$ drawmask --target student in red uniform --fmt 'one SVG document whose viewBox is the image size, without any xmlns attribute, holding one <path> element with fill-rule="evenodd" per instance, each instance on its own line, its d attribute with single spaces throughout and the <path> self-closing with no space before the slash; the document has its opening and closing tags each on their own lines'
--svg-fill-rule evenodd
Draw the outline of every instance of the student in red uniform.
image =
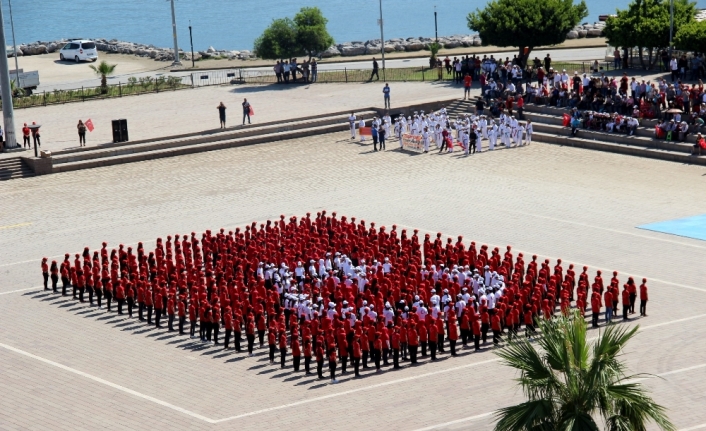
<svg viewBox="0 0 706 431">
<path fill-rule="evenodd" d="M 436 357 L 437 347 L 438 347 L 437 343 L 433 341 L 438 339 L 438 331 L 435 323 L 432 321 L 429 325 L 429 340 L 432 340 L 429 344 L 430 352 L 430 357 L 432 361 L 436 361 Z"/>
<path fill-rule="evenodd" d="M 605 312 L 605 323 L 608 324 L 612 322 L 613 312 L 613 297 L 611 289 L 606 289 L 604 294 Z"/>
<path fill-rule="evenodd" d="M 162 295 L 158 288 L 157 291 L 155 295 L 154 304 L 156 317 L 155 315 L 155 323 L 157 328 L 161 328 L 160 322 L 163 311 L 163 306 Z"/>
<path fill-rule="evenodd" d="M 247 322 L 246 329 L 247 347 L 249 356 L 253 356 L 253 352 L 255 336 L 255 325 L 253 317 L 249 316 Z M 286 336 L 285 338 L 285 345 L 286 343 Z"/>
<path fill-rule="evenodd" d="M 628 282 L 627 282 L 629 294 L 630 302 L 630 311 L 629 309 L 630 314 L 634 314 L 635 311 L 634 311 L 637 294 L 637 287 L 632 277 L 629 277 Z"/>
<path fill-rule="evenodd" d="M 338 344 L 339 352 L 339 356 L 341 359 L 341 375 L 346 373 L 348 358 L 349 353 L 348 352 L 348 346 L 347 341 L 345 337 L 341 337 Z"/>
<path fill-rule="evenodd" d="M 399 363 L 400 345 L 400 337 L 398 328 L 394 329 L 391 339 L 391 345 L 393 353 L 393 369 L 400 369 Z"/>
<path fill-rule="evenodd" d="M 624 321 L 628 320 L 628 316 L 630 305 L 630 293 L 628 288 L 628 284 L 624 285 L 624 289 L 621 294 L 622 298 L 623 314 L 623 319 Z"/>
<path fill-rule="evenodd" d="M 196 307 L 194 303 L 192 302 L 189 307 L 189 311 L 190 331 L 190 338 L 193 338 L 195 335 L 195 330 L 197 318 Z"/>
<path fill-rule="evenodd" d="M 322 342 L 317 342 L 316 352 L 317 370 L 317 374 L 319 379 L 323 379 L 324 378 L 323 373 L 324 357 L 324 353 L 323 344 Z"/>
<path fill-rule="evenodd" d="M 44 290 L 49 290 L 48 288 L 49 272 L 49 267 L 47 263 L 48 259 L 45 257 L 42 259 L 41 266 L 43 278 Z"/>
<path fill-rule="evenodd" d="M 502 338 L 501 336 L 502 330 L 500 318 L 499 314 L 495 313 L 491 319 L 491 327 L 493 334 L 493 345 L 497 345 Z"/>
<path fill-rule="evenodd" d="M 276 330 L 274 324 L 271 324 L 268 330 L 268 336 L 269 358 L 270 364 L 274 364 L 275 358 L 277 341 Z"/>
<path fill-rule="evenodd" d="M 184 326 L 186 319 L 186 308 L 185 303 L 183 300 L 179 300 L 178 303 L 177 308 L 179 320 L 178 327 L 179 325 L 179 335 L 184 335 Z"/>
<path fill-rule="evenodd" d="M 472 333 L 474 341 L 475 351 L 479 351 L 480 349 L 481 330 L 481 326 L 480 321 L 476 318 L 474 318 L 472 323 L 471 325 Z"/>
<path fill-rule="evenodd" d="M 125 301 L 125 295 L 124 288 L 122 284 L 118 284 L 116 290 L 115 297 L 118 304 L 118 314 L 121 315 L 123 314 L 122 309 L 123 305 Z"/>
<path fill-rule="evenodd" d="M 373 346 L 373 357 L 375 365 L 376 372 L 381 372 L 381 360 L 382 356 L 383 344 L 380 332 L 376 332 L 374 341 Z"/>
<path fill-rule="evenodd" d="M 360 339 L 356 337 L 353 342 L 353 358 L 352 358 L 354 369 L 355 377 L 360 377 L 359 371 L 362 354 L 361 344 Z"/>
<path fill-rule="evenodd" d="M 224 314 L 225 331 L 224 350 L 228 349 L 229 342 L 232 335 L 233 329 L 233 317 L 232 312 L 230 307 L 226 307 Z"/>
<path fill-rule="evenodd" d="M 52 282 L 52 289 L 55 294 L 57 291 L 59 275 L 59 271 L 57 263 L 54 259 L 51 264 L 50 271 L 50 275 Z"/>
<path fill-rule="evenodd" d="M 334 384 L 338 383 L 338 380 L 336 380 L 335 376 L 337 364 L 336 359 L 336 351 L 335 347 L 330 347 L 329 350 L 328 354 L 329 364 L 329 369 L 330 373 L 331 383 Z"/>
<path fill-rule="evenodd" d="M 168 325 L 168 331 L 170 332 L 174 331 L 173 324 L 173 323 L 175 319 L 175 303 L 174 298 L 170 296 L 167 302 Z"/>
<path fill-rule="evenodd" d="M 304 356 L 304 367 L 306 376 L 311 374 L 310 369 L 311 360 L 312 356 L 312 345 L 310 336 L 303 339 L 304 344 L 304 348 L 303 352 Z"/>
<path fill-rule="evenodd" d="M 647 317 L 646 312 L 646 305 L 648 301 L 648 289 L 646 283 L 647 282 L 646 278 L 642 278 L 642 283 L 639 287 L 640 295 L 640 316 Z"/>
<path fill-rule="evenodd" d="M 293 368 L 295 372 L 299 372 L 301 357 L 301 351 L 300 344 L 298 338 L 293 338 L 291 345 L 292 352 Z"/>
<path fill-rule="evenodd" d="M 212 319 L 211 326 L 213 330 L 214 338 L 214 345 L 219 345 L 218 337 L 220 329 L 221 320 L 221 316 L 220 309 L 215 307 L 212 313 Z"/>
<path fill-rule="evenodd" d="M 459 337 L 458 330 L 455 317 L 449 319 L 448 323 L 447 323 L 449 331 L 449 342 L 450 346 L 451 356 L 457 356 L 456 349 L 456 344 Z"/>
<path fill-rule="evenodd" d="M 417 354 L 419 341 L 417 332 L 413 325 L 411 325 L 407 332 L 408 336 L 408 341 L 410 356 L 410 361 L 412 365 L 417 364 Z"/>
<path fill-rule="evenodd" d="M 286 333 L 285 331 L 281 331 L 279 335 L 279 341 L 280 363 L 280 368 L 284 369 L 286 364 L 287 344 Z"/>
</svg>

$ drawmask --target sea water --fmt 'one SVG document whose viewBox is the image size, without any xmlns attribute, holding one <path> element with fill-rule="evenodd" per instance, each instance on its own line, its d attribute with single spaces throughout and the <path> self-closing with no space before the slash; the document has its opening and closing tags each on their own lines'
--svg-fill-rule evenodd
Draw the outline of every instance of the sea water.
<svg viewBox="0 0 706 431">
<path fill-rule="evenodd" d="M 190 50 L 189 25 L 193 28 L 193 44 L 195 50 L 206 50 L 210 45 L 218 49 L 252 49 L 253 41 L 274 18 L 291 17 L 303 6 L 318 6 L 328 19 L 329 32 L 337 42 L 360 41 L 380 38 L 379 18 L 381 1 L 383 14 L 385 39 L 415 37 L 433 37 L 435 33 L 434 11 L 436 5 L 438 32 L 439 36 L 473 33 L 468 29 L 466 18 L 469 12 L 484 6 L 487 2 L 476 0 L 229 0 L 175 0 L 178 39 L 180 48 Z M 66 38 L 104 38 L 151 44 L 160 47 L 173 47 L 172 37 L 171 8 L 169 0 L 3 0 L 7 44 L 12 44 L 9 7 L 11 1 L 17 44 Z M 614 13 L 616 7 L 624 8 L 630 0 L 589 0 L 589 16 L 583 21 L 596 22 L 599 15 Z M 706 8 L 706 0 L 697 0 L 697 7 Z"/>
</svg>

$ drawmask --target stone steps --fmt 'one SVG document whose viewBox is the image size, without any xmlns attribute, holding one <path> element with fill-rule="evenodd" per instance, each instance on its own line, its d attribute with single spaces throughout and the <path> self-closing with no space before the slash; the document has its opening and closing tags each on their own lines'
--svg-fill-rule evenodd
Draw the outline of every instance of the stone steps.
<svg viewBox="0 0 706 431">
<path fill-rule="evenodd" d="M 23 163 L 20 157 L 9 158 L 0 160 L 0 181 L 2 181 L 19 178 L 31 177 L 35 175 L 30 168 Z"/>
</svg>

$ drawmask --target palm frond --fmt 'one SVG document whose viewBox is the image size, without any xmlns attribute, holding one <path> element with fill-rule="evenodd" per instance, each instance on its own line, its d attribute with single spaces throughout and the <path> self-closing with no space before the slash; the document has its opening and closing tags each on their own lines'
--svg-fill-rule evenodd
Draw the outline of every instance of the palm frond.
<svg viewBox="0 0 706 431">
<path fill-rule="evenodd" d="M 495 427 L 495 431 L 555 431 L 554 405 L 551 400 L 541 399 L 523 403 L 498 410 L 495 414 L 497 422 Z"/>
<path fill-rule="evenodd" d="M 614 402 L 615 414 L 620 415 L 628 421 L 634 431 L 641 431 L 645 429 L 645 424 L 650 420 L 654 421 L 662 430 L 669 431 L 674 431 L 676 428 L 667 417 L 665 408 L 654 402 L 647 392 L 643 385 L 636 383 L 625 383 L 607 386 L 606 390 Z"/>
</svg>

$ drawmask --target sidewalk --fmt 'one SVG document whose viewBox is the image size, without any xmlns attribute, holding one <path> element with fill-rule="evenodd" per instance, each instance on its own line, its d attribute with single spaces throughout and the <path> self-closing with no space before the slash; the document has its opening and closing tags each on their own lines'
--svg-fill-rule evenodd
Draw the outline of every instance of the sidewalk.
<svg viewBox="0 0 706 431">
<path fill-rule="evenodd" d="M 131 141 L 216 129 L 219 125 L 217 106 L 222 100 L 227 107 L 227 126 L 232 127 L 242 124 L 241 104 L 245 97 L 252 104 L 255 114 L 252 118 L 254 124 L 383 105 L 382 82 L 358 84 L 330 84 L 286 86 L 271 85 L 245 86 L 214 86 L 194 89 L 62 105 L 55 105 L 15 111 L 15 122 L 20 143 L 22 123 L 35 121 L 41 125 L 42 149 L 55 151 L 78 146 L 78 136 L 76 126 L 79 118 L 85 121 L 90 118 L 96 129 L 86 137 L 88 147 L 112 142 L 111 120 L 125 118 L 128 123 L 129 137 Z M 392 83 L 392 107 L 462 97 L 463 91 L 461 87 L 447 82 L 437 83 Z M 20 152 L 1 153 L 0 158 L 34 155 L 33 150 Z M 348 122 L 346 116 L 341 118 L 342 125 Z"/>
</svg>

